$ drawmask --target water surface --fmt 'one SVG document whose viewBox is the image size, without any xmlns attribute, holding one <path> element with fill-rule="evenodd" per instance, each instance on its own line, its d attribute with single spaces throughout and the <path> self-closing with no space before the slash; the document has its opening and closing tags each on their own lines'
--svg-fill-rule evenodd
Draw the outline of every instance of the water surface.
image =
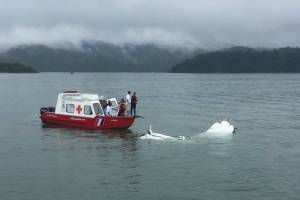
<svg viewBox="0 0 300 200">
<path fill-rule="evenodd" d="M 0 74 L 1 109 L 0 132 L 0 199 L 39 199 L 70 199 L 74 200 L 91 199 L 272 199 L 298 199 L 300 194 L 300 122 L 300 74 L 226 74 L 110 73 L 40 73 L 38 74 Z M 97 93 L 104 96 L 122 98 L 128 90 L 136 91 L 139 98 L 138 113 L 145 119 L 138 119 L 131 129 L 124 131 L 90 131 L 43 126 L 39 119 L 39 107 L 55 105 L 57 94 L 66 89 L 76 89 L 83 92 Z M 173 136 L 181 135 L 190 136 L 203 132 L 214 122 L 224 118 L 231 118 L 239 131 L 231 138 L 202 138 L 195 141 L 175 142 L 140 140 L 136 135 L 144 133 L 150 123 L 154 131 Z"/>
</svg>

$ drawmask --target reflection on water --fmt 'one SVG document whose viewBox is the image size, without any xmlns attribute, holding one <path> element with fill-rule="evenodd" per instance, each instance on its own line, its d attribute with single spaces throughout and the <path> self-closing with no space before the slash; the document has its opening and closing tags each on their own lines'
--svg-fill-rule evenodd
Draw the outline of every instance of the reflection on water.
<svg viewBox="0 0 300 200">
<path fill-rule="evenodd" d="M 140 184 L 143 179 L 143 175 L 135 168 L 139 168 L 139 158 L 138 149 L 140 149 L 136 135 L 132 130 L 128 129 L 124 130 L 118 129 L 87 130 L 75 128 L 65 128 L 61 126 L 50 124 L 45 124 L 41 126 L 42 134 L 41 139 L 43 142 L 42 151 L 47 152 L 56 152 L 60 154 L 60 165 L 65 166 L 76 160 L 78 164 L 75 168 L 83 170 L 84 166 L 90 170 L 89 173 L 97 174 L 97 181 L 101 188 L 100 190 L 105 192 L 106 197 L 109 196 L 118 194 L 118 192 L 131 192 L 135 193 L 141 190 Z M 113 188 L 117 186 L 123 188 L 116 193 Z M 74 169 L 68 168 L 69 172 L 74 171 Z M 77 176 L 82 179 L 82 174 L 78 174 Z M 67 177 L 65 181 L 70 180 Z"/>
<path fill-rule="evenodd" d="M 100 135 L 98 134 L 103 134 L 107 136 L 108 137 L 113 137 L 128 138 L 137 137 L 137 133 L 136 133 L 130 129 L 106 129 L 92 130 L 77 128 L 72 128 L 64 127 L 63 125 L 51 124 L 42 124 L 41 126 L 43 131 L 47 134 L 48 132 L 52 132 L 52 130 L 56 130 L 56 133 L 65 134 L 72 134 L 79 137 L 97 137 Z"/>
<path fill-rule="evenodd" d="M 71 149 L 81 148 L 85 148 L 90 150 L 93 149 L 97 150 L 98 149 L 105 149 L 120 150 L 121 152 L 126 151 L 137 151 L 136 143 L 138 138 L 135 133 L 131 130 L 108 129 L 98 130 L 88 130 L 73 128 L 65 128 L 60 126 L 54 125 L 42 125 L 42 133 L 41 139 L 46 143 L 50 143 L 50 145 L 57 145 L 63 148 L 68 148 L 68 146 L 72 146 Z M 53 143 L 54 140 L 57 143 Z"/>
</svg>

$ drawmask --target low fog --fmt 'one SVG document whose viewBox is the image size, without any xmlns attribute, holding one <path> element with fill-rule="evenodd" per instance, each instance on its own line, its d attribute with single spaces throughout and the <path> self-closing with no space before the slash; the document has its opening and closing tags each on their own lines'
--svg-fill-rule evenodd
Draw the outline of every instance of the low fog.
<svg viewBox="0 0 300 200">
<path fill-rule="evenodd" d="M 80 41 L 102 41 L 121 45 L 126 43 L 141 44 L 149 43 L 159 45 L 190 48 L 198 48 L 215 49 L 237 45 L 253 47 L 263 47 L 267 48 L 289 46 L 300 46 L 300 0 L 188 0 L 184 1 L 180 0 L 94 0 L 85 1 L 79 0 L 0 0 L 1 5 L 0 10 L 0 49 L 6 49 L 18 45 L 42 44 L 50 46 L 80 46 Z"/>
</svg>

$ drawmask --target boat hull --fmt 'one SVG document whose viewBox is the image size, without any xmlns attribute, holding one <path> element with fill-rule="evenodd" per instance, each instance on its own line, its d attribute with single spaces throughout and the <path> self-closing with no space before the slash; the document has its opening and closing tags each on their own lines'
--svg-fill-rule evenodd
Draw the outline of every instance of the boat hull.
<svg viewBox="0 0 300 200">
<path fill-rule="evenodd" d="M 88 129 L 126 129 L 130 127 L 134 123 L 135 119 L 135 117 L 129 116 L 97 116 L 94 118 L 90 118 L 73 116 L 57 114 L 49 112 L 44 112 L 40 117 L 42 122 L 45 123 L 53 124 L 57 124 L 70 127 L 74 127 Z"/>
</svg>

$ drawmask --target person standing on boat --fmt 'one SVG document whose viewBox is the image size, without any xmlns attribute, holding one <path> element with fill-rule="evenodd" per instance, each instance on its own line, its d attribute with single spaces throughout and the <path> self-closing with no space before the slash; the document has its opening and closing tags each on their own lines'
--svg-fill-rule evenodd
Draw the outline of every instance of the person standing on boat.
<svg viewBox="0 0 300 200">
<path fill-rule="evenodd" d="M 126 107 L 126 103 L 123 97 L 119 103 L 119 111 L 118 116 L 125 116 Z"/>
<path fill-rule="evenodd" d="M 135 117 L 136 113 L 136 106 L 138 99 L 136 95 L 136 92 L 134 92 L 131 98 L 131 107 L 130 112 L 132 116 L 132 114 L 133 112 Z"/>
<path fill-rule="evenodd" d="M 106 115 L 108 116 L 112 116 L 113 114 L 112 104 L 111 101 L 108 101 L 108 103 L 106 107 Z"/>
<path fill-rule="evenodd" d="M 128 91 L 127 95 L 126 96 L 126 101 L 127 111 L 127 115 L 129 115 L 131 106 L 131 91 Z"/>
</svg>

